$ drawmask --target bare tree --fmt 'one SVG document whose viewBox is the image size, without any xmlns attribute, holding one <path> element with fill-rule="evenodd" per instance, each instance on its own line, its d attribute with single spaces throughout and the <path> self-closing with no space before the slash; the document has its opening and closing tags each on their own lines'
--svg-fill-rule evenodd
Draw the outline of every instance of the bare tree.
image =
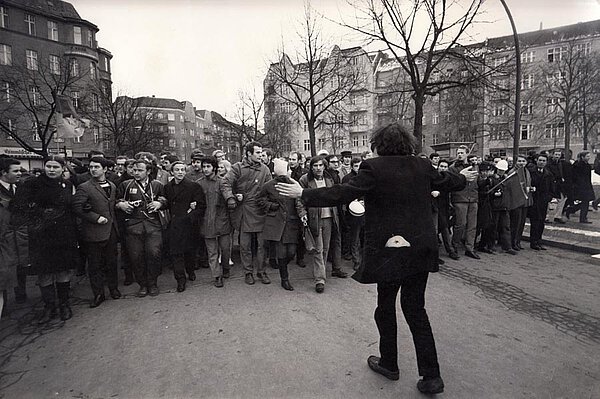
<svg viewBox="0 0 600 399">
<path fill-rule="evenodd" d="M 459 47 L 459 40 L 465 38 L 470 27 L 474 24 L 484 0 L 455 1 L 451 0 L 366 0 L 356 9 L 362 12 L 352 24 L 345 23 L 341 24 L 365 36 L 369 42 L 383 43 L 409 79 L 414 105 L 414 119 L 413 130 L 419 144 L 419 152 L 422 139 L 423 107 L 428 96 L 433 96 L 451 88 L 472 84 L 489 71 L 482 67 L 479 49 L 475 47 Z M 463 70 L 468 73 L 451 75 L 445 73 L 450 68 Z"/>
<path fill-rule="evenodd" d="M 113 93 L 110 87 L 102 82 L 97 82 L 88 89 L 88 93 L 84 99 L 82 112 L 97 125 L 102 127 L 103 133 L 102 139 L 110 143 L 109 148 L 113 149 L 115 155 L 133 155 L 138 152 L 143 151 L 157 152 L 165 148 L 164 140 L 168 140 L 167 124 L 159 122 L 156 118 L 158 113 L 155 108 L 155 99 L 148 97 L 133 98 L 119 92 L 113 102 Z"/>
<path fill-rule="evenodd" d="M 0 81 L 3 85 L 2 90 L 2 100 L 0 104 L 0 130 L 22 148 L 30 152 L 46 157 L 55 137 L 56 129 L 55 119 L 56 105 L 54 94 L 71 96 L 75 92 L 79 95 L 86 74 L 79 70 L 78 65 L 73 59 L 55 58 L 48 64 L 39 61 L 31 56 L 27 60 L 18 58 L 11 60 L 13 65 L 0 67 Z M 79 98 L 74 98 L 74 105 L 77 110 Z"/>
<path fill-rule="evenodd" d="M 240 156 L 243 157 L 243 149 L 245 144 L 250 141 L 258 141 L 262 138 L 262 134 L 259 128 L 261 119 L 264 100 L 257 97 L 255 91 L 251 94 L 244 91 L 239 91 L 235 112 L 233 116 L 233 123 L 228 121 L 227 122 L 233 132 L 235 132 L 235 138 L 241 153 Z"/>
<path fill-rule="evenodd" d="M 285 113 L 278 113 L 269 118 L 265 123 L 265 128 L 263 137 L 261 138 L 261 142 L 264 146 L 269 148 L 273 151 L 275 156 L 281 156 L 285 153 L 291 150 L 290 143 L 291 145 L 291 136 L 292 128 L 295 123 L 293 115 Z"/>
<path fill-rule="evenodd" d="M 352 91 L 360 85 L 361 75 L 356 67 L 352 64 L 353 58 L 345 54 L 336 46 L 330 51 L 332 45 L 323 37 L 320 27 L 321 18 L 316 18 L 309 4 L 305 5 L 305 14 L 298 35 L 303 46 L 295 55 L 295 62 L 285 53 L 283 45 L 277 56 L 277 62 L 271 64 L 265 82 L 265 96 L 275 97 L 278 101 L 273 101 L 273 112 L 296 112 L 307 124 L 312 155 L 316 155 L 316 131 L 329 111 L 345 100 Z"/>
<path fill-rule="evenodd" d="M 560 126 L 555 134 L 564 126 L 564 138 L 565 156 L 569 158 L 573 128 L 582 127 L 585 148 L 587 148 L 588 133 L 597 124 L 600 97 L 598 80 L 600 79 L 599 62 L 598 56 L 591 51 L 591 43 L 578 40 L 572 40 L 559 47 L 552 49 L 548 56 L 548 64 L 543 68 L 545 87 L 547 95 L 546 102 L 546 114 L 552 124 Z"/>
</svg>

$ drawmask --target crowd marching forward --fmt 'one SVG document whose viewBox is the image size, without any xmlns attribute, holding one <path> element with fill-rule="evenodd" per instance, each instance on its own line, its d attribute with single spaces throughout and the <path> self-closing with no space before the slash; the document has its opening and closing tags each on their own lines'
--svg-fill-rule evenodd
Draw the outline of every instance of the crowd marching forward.
<svg viewBox="0 0 600 399">
<path fill-rule="evenodd" d="M 69 300 L 70 281 L 74 273 L 87 271 L 93 294 L 90 307 L 98 307 L 105 299 L 105 285 L 113 299 L 120 298 L 117 262 L 119 252 L 125 276 L 124 285 L 139 284 L 139 297 L 159 295 L 157 279 L 166 265 L 173 270 L 178 292 L 186 290 L 186 280 L 194 281 L 199 267 L 210 268 L 215 287 L 222 287 L 230 274 L 232 245 L 237 239 L 246 284 L 270 283 L 267 266 L 278 269 L 282 288 L 294 290 L 289 278 L 288 265 L 295 257 L 298 266 L 312 268 L 316 293 L 324 292 L 328 259 L 332 266 L 331 277 L 345 278 L 348 274 L 342 268 L 342 259 L 352 260 L 355 270 L 359 269 L 364 248 L 364 205 L 360 198 L 342 206 L 308 207 L 302 200 L 284 197 L 276 189 L 276 183 L 298 181 L 303 188 L 330 187 L 349 182 L 358 174 L 361 162 L 372 157 L 370 150 L 356 157 L 349 151 L 342 151 L 340 156 L 322 151 L 311 159 L 298 152 L 291 152 L 287 158 L 276 158 L 257 141 L 245 144 L 243 161 L 231 165 L 221 150 L 209 156 L 196 151 L 189 166 L 168 152 L 157 156 L 146 152 L 137 153 L 133 160 L 121 155 L 112 161 L 96 150 L 89 153 L 86 167 L 77 159 L 66 160 L 59 156 L 48 156 L 41 170 L 25 171 L 17 160 L 7 157 L 0 158 L 0 288 L 5 302 L 8 289 L 14 288 L 16 302 L 26 301 L 26 275 L 36 275 L 45 308 L 38 322 L 44 323 L 59 315 L 65 321 L 72 316 Z M 587 223 L 588 204 L 598 208 L 591 182 L 591 153 L 583 151 L 574 162 L 566 161 L 561 150 L 519 157 L 513 166 L 512 159 L 481 157 L 469 154 L 469 147 L 461 146 L 454 161 L 442 160 L 438 154 L 416 156 L 428 159 L 435 170 L 459 173 L 466 167 L 478 171 L 479 177 L 457 191 L 431 190 L 431 199 L 434 228 L 449 257 L 458 261 L 460 251 L 470 258 L 480 259 L 479 253 L 495 254 L 498 248 L 512 256 L 522 249 L 521 240 L 526 219 L 531 219 L 530 248 L 544 251 L 541 241 L 550 201 L 558 200 L 548 219 L 559 224 L 578 211 L 580 223 Z"/>
</svg>

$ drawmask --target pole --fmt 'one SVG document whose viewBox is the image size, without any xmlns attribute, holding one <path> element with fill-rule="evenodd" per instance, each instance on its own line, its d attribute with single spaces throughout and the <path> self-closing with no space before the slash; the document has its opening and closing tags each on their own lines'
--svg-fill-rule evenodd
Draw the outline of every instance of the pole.
<svg viewBox="0 0 600 399">
<path fill-rule="evenodd" d="M 514 107 L 515 111 L 513 137 L 513 161 L 516 166 L 519 150 L 520 120 L 520 107 L 521 83 L 522 77 L 521 66 L 520 47 L 518 35 L 514 20 L 505 0 L 500 0 L 505 10 L 511 24 L 515 46 L 516 66 L 515 93 L 515 103 Z"/>
</svg>

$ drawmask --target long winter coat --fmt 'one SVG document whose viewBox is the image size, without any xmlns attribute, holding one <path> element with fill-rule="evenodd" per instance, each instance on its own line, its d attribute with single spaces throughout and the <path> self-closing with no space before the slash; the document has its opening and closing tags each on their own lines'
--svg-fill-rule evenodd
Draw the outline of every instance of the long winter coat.
<svg viewBox="0 0 600 399">
<path fill-rule="evenodd" d="M 574 164 L 572 168 L 573 190 L 573 198 L 584 202 L 587 201 L 591 201 L 595 199 L 595 195 L 591 181 L 592 166 L 586 162 L 577 160 Z"/>
<path fill-rule="evenodd" d="M 14 198 L 10 192 L 0 185 L 0 291 L 8 289 L 16 285 L 16 278 L 17 270 L 26 268 L 29 262 L 27 228 L 15 226 L 11 221 L 11 213 L 9 210 L 9 204 Z"/>
<path fill-rule="evenodd" d="M 254 163 L 245 158 L 241 161 L 233 165 L 225 177 L 222 187 L 222 193 L 225 199 L 235 198 L 235 194 L 243 194 L 243 201 L 237 202 L 237 206 L 232 215 L 234 227 L 241 232 L 262 232 L 264 225 L 266 214 L 258 202 L 261 187 L 271 179 L 271 173 L 268 167 L 260 162 Z"/>
<path fill-rule="evenodd" d="M 206 207 L 205 197 L 201 187 L 196 183 L 184 178 L 178 185 L 174 178 L 166 184 L 164 188 L 164 194 L 167 200 L 167 206 L 170 211 L 171 219 L 166 233 L 168 238 L 169 248 L 170 255 L 180 255 L 192 250 L 197 247 L 197 243 L 193 240 L 198 236 L 194 234 L 193 228 L 199 224 L 204 215 Z M 196 202 L 195 210 L 189 211 L 191 202 Z"/>
<path fill-rule="evenodd" d="M 74 215 L 72 211 L 73 187 L 71 182 L 60 179 L 51 179 L 43 174 L 41 176 L 27 180 L 20 186 L 12 203 L 11 207 L 17 218 L 24 221 L 28 225 L 29 250 L 32 273 L 37 274 L 53 273 L 75 269 L 79 261 L 79 252 L 77 246 L 77 229 Z"/>
<path fill-rule="evenodd" d="M 263 240 L 276 241 L 285 244 L 297 244 L 300 226 L 300 218 L 307 213 L 301 201 L 284 197 L 277 192 L 274 185 L 279 182 L 291 182 L 287 176 L 277 176 L 262 187 L 261 192 L 261 206 L 265 209 L 266 215 L 263 233 Z"/>
<path fill-rule="evenodd" d="M 101 242 L 109 239 L 112 229 L 118 230 L 115 208 L 116 196 L 116 187 L 113 182 L 107 181 L 110 185 L 110 196 L 107 195 L 105 191 L 96 180 L 92 178 L 78 186 L 73 201 L 73 209 L 75 213 L 81 220 L 80 230 L 81 234 L 80 239 L 85 242 Z M 97 221 L 100 216 L 106 217 L 109 221 L 105 224 L 99 224 Z"/>
<path fill-rule="evenodd" d="M 207 238 L 214 238 L 232 233 L 232 229 L 230 213 L 226 203 L 221 193 L 223 180 L 216 175 L 211 178 L 205 178 L 197 181 L 204 193 L 206 202 L 206 210 L 205 215 L 200 226 L 200 236 Z"/>
<path fill-rule="evenodd" d="M 347 183 L 326 188 L 308 189 L 303 190 L 302 199 L 307 206 L 321 207 L 350 202 L 353 198 L 365 197 L 365 239 L 361 266 L 352 278 L 362 283 L 399 282 L 406 276 L 424 272 L 434 272 L 439 270 L 438 261 L 438 245 L 432 215 L 431 190 L 443 190 L 450 191 L 464 189 L 467 180 L 461 175 L 451 172 L 437 172 L 428 160 L 413 156 L 382 156 L 362 161 L 358 175 Z M 388 240 L 399 235 L 411 245 L 402 247 L 385 247 Z"/>
<path fill-rule="evenodd" d="M 529 207 L 527 216 L 532 220 L 545 220 L 547 213 L 548 204 L 552 198 L 552 191 L 554 176 L 547 169 L 543 169 L 541 173 L 537 167 L 529 167 L 529 171 L 531 176 L 531 183 L 532 187 L 535 187 L 535 191 L 532 193 L 533 205 Z"/>
<path fill-rule="evenodd" d="M 516 174 L 507 181 L 505 185 L 505 190 L 509 198 L 509 210 L 511 210 L 523 207 L 530 207 L 533 203 L 532 195 L 528 192 L 528 188 L 531 187 L 531 176 L 529 170 L 525 167 L 517 169 L 511 169 L 508 174 L 512 174 L 516 172 Z"/>
</svg>

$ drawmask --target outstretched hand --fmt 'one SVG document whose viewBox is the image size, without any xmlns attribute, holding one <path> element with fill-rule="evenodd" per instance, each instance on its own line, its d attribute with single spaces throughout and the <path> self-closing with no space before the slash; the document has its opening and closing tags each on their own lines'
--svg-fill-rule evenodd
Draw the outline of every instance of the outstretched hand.
<svg viewBox="0 0 600 399">
<path fill-rule="evenodd" d="M 292 198 L 300 198 L 302 195 L 303 189 L 297 181 L 290 179 L 293 183 L 277 183 L 275 186 L 277 192 L 281 195 Z"/>
<path fill-rule="evenodd" d="M 478 172 L 473 170 L 473 168 L 474 167 L 470 166 L 466 168 L 465 168 L 460 171 L 460 174 L 464 175 L 467 181 L 474 181 L 476 180 L 478 176 Z"/>
</svg>

